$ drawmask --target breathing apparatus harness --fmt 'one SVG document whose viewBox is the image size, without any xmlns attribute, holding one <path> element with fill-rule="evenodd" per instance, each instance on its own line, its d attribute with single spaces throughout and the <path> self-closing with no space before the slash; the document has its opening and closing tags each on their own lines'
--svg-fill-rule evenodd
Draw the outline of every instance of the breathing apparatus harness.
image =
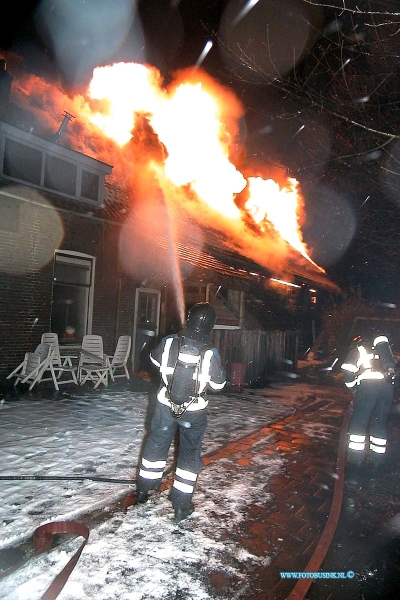
<svg viewBox="0 0 400 600">
<path fill-rule="evenodd" d="M 181 335 L 176 338 L 167 338 L 161 359 L 160 372 L 164 385 L 165 397 L 168 401 L 173 416 L 179 419 L 193 403 L 198 403 L 201 399 L 207 384 L 210 380 L 210 366 L 213 353 L 212 348 L 206 344 L 201 344 L 190 338 Z M 168 362 L 174 342 L 178 346 L 177 351 L 177 357 L 173 366 L 168 366 Z"/>
</svg>

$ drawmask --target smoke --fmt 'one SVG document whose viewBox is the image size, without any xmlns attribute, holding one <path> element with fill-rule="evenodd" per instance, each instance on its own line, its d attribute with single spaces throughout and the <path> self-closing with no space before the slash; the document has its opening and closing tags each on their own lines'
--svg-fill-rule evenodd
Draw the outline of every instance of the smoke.
<svg viewBox="0 0 400 600">
<path fill-rule="evenodd" d="M 131 59 L 139 61 L 144 59 L 142 48 L 144 47 L 141 23 L 136 13 L 136 0 L 120 0 L 113 2 L 106 0 L 67 0 L 42 0 L 36 11 L 35 24 L 39 35 L 47 47 L 52 48 L 58 69 L 69 84 L 76 85 L 88 80 L 94 68 L 100 64 L 107 64 L 122 50 L 125 44 L 135 44 L 130 50 Z"/>
</svg>

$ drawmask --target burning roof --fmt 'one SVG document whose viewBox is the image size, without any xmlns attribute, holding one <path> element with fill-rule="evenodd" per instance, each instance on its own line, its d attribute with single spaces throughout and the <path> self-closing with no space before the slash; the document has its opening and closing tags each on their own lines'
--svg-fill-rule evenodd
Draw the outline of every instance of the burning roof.
<svg viewBox="0 0 400 600">
<path fill-rule="evenodd" d="M 95 69 L 89 87 L 81 94 L 67 95 L 61 87 L 35 76 L 24 74 L 15 79 L 12 94 L 17 104 L 35 114 L 54 132 L 58 127 L 60 114 L 75 115 L 64 135 L 73 149 L 113 165 L 112 183 L 108 187 L 108 197 L 114 196 L 112 204 L 150 225 L 149 234 L 159 240 L 171 239 L 181 259 L 209 261 L 210 255 L 223 264 L 227 261 L 248 263 L 250 273 L 253 264 L 273 275 L 293 274 L 332 289 L 339 289 L 324 275 L 324 270 L 313 261 L 302 236 L 301 225 L 304 218 L 304 201 L 298 180 L 287 176 L 284 168 L 269 172 L 249 164 L 245 151 L 245 142 L 241 128 L 244 111 L 237 97 L 196 67 L 176 73 L 169 84 L 165 84 L 156 68 L 147 65 L 132 63 L 118 63 Z"/>
</svg>

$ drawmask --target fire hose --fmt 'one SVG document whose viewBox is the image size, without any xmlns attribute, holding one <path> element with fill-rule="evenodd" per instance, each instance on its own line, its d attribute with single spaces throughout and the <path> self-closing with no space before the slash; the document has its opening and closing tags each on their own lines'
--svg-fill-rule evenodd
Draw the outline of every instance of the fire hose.
<svg viewBox="0 0 400 600">
<path fill-rule="evenodd" d="M 85 476 L 52 476 L 30 475 L 12 475 L 8 476 L 7 475 L 3 476 L 0 476 L 0 480 L 4 481 L 5 480 L 32 480 L 55 481 L 78 481 L 89 480 L 93 481 L 120 484 L 126 484 L 131 485 L 136 483 L 136 479 L 119 479 L 99 477 Z"/>
<path fill-rule="evenodd" d="M 0 475 L 0 481 L 26 480 L 51 481 L 81 481 L 88 480 L 98 482 L 132 485 L 136 484 L 136 479 L 120 479 L 99 477 L 83 475 L 77 476 L 56 476 L 34 475 Z M 173 471 L 175 467 L 175 463 L 163 472 L 166 476 Z"/>
<path fill-rule="evenodd" d="M 7 569 L 0 574 L 0 580 L 10 575 L 27 563 L 31 559 L 52 548 L 53 538 L 53 534 L 75 534 L 84 538 L 80 546 L 76 551 L 67 564 L 54 579 L 40 600 L 55 600 L 58 596 L 65 585 L 80 556 L 89 537 L 89 529 L 84 523 L 80 523 L 76 521 L 55 521 L 53 522 L 45 523 L 34 530 L 33 537 L 34 552 L 17 564 Z M 89 480 L 91 481 L 131 485 L 136 483 L 136 479 L 120 479 L 86 476 L 50 476 L 32 475 L 6 476 L 2 475 L 0 480 L 10 480 L 77 481 Z M 165 471 L 168 475 L 174 468 L 174 464 Z"/>
<path fill-rule="evenodd" d="M 341 509 L 344 485 L 344 473 L 346 457 L 346 445 L 348 428 L 352 413 L 352 406 L 351 404 L 345 415 L 341 428 L 336 473 L 338 477 L 335 481 L 333 500 L 327 523 L 316 547 L 314 552 L 305 569 L 306 572 L 312 571 L 314 572 L 319 569 L 327 553 L 333 538 L 338 523 Z M 309 589 L 313 581 L 312 579 L 299 579 L 286 600 L 304 600 Z"/>
<path fill-rule="evenodd" d="M 54 534 L 73 534 L 84 537 L 83 541 L 71 558 L 67 564 L 54 579 L 41 598 L 41 600 L 55 600 L 62 590 L 77 562 L 89 537 L 89 530 L 86 525 L 75 521 L 57 521 L 44 524 L 35 529 L 33 535 L 34 553 L 19 563 L 6 570 L 0 575 L 0 579 L 4 578 L 20 568 L 30 560 L 35 557 L 44 552 L 51 549 Z"/>
</svg>

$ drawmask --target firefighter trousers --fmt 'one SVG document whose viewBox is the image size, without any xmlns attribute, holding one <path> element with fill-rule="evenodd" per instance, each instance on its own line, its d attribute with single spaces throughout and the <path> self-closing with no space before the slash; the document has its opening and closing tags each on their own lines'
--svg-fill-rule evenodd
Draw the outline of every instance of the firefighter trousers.
<svg viewBox="0 0 400 600">
<path fill-rule="evenodd" d="M 169 407 L 157 401 L 151 424 L 151 431 L 144 448 L 141 459 L 137 481 L 137 493 L 160 489 L 164 471 L 168 457 L 169 449 L 179 429 L 178 452 L 177 463 L 170 498 L 175 510 L 188 508 L 191 503 L 198 475 L 202 467 L 201 453 L 203 440 L 207 425 L 207 414 L 205 409 L 197 411 L 186 411 L 179 420 L 173 416 Z"/>
<path fill-rule="evenodd" d="M 364 381 L 357 389 L 353 405 L 353 414 L 349 426 L 348 460 L 351 464 L 361 464 L 367 454 L 374 465 L 382 464 L 385 457 L 387 440 L 387 419 L 393 400 L 393 384 L 383 381 Z"/>
</svg>

